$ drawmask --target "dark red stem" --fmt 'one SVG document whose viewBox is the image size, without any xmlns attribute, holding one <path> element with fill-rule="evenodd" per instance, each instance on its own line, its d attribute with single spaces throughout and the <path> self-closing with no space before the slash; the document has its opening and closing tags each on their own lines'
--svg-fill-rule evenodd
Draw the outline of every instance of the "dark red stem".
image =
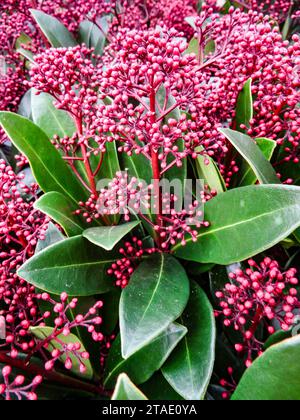
<svg viewBox="0 0 300 420">
<path fill-rule="evenodd" d="M 83 381 L 68 377 L 62 374 L 55 372 L 51 371 L 47 371 L 36 365 L 32 364 L 27 364 L 20 360 L 12 358 L 3 353 L 0 353 L 0 362 L 8 365 L 12 367 L 16 368 L 33 375 L 40 375 L 47 380 L 67 387 L 84 391 L 94 394 L 102 394 L 103 390 L 95 385 L 87 383 Z"/>
</svg>

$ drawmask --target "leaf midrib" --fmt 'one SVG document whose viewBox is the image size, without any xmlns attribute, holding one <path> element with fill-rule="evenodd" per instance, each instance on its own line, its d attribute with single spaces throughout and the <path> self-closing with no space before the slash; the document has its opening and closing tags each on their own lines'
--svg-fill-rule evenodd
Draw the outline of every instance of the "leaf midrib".
<svg viewBox="0 0 300 420">
<path fill-rule="evenodd" d="M 238 222 L 218 228 L 206 232 L 200 233 L 197 236 L 197 240 L 203 237 L 214 234 L 221 231 L 225 231 L 233 227 L 242 225 L 251 222 L 269 215 L 274 214 L 281 213 L 284 208 L 285 207 L 273 211 L 262 213 L 257 216 Z M 175 251 L 183 246 L 181 244 L 177 244 L 173 249 L 173 251 Z M 300 205 L 294 204 L 296 205 L 289 206 L 290 209 L 300 207 Z M 190 243 L 192 240 L 192 238 L 188 238 L 185 243 Z"/>
</svg>

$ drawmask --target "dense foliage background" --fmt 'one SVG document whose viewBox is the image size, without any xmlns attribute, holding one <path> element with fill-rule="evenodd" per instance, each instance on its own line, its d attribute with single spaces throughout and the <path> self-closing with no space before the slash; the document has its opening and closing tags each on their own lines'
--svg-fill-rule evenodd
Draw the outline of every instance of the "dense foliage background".
<svg viewBox="0 0 300 420">
<path fill-rule="evenodd" d="M 259 400 L 300 399 L 299 277 L 300 225 L 300 20 L 299 2 L 291 0 L 269 1 L 123 0 L 111 1 L 99 0 L 2 0 L 0 7 L 0 303 L 0 398 L 9 399 L 196 400 Z M 162 189 L 168 180 L 173 185 L 171 190 Z M 191 200 L 183 204 L 183 193 Z"/>
</svg>

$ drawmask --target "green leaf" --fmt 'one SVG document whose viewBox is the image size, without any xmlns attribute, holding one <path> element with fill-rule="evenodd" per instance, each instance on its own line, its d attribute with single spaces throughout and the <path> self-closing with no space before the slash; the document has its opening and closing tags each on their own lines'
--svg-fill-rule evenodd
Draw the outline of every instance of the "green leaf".
<svg viewBox="0 0 300 420">
<path fill-rule="evenodd" d="M 107 274 L 107 270 L 116 259 L 114 255 L 96 247 L 80 236 L 77 236 L 58 243 L 37 254 L 27 261 L 18 271 L 18 275 L 34 286 L 53 294 L 60 295 L 63 291 L 68 293 L 69 296 L 87 296 L 104 293 L 108 291 L 112 288 L 112 282 Z"/>
<path fill-rule="evenodd" d="M 34 207 L 50 217 L 62 227 L 68 236 L 76 236 L 82 234 L 83 230 L 82 224 L 83 224 L 79 217 L 74 214 L 74 213 L 78 207 L 71 201 L 62 194 L 57 192 L 51 192 L 43 195 L 40 199 L 35 202 Z"/>
<path fill-rule="evenodd" d="M 120 171 L 120 167 L 118 155 L 115 141 L 113 142 L 107 142 L 106 145 L 106 151 L 104 155 L 103 161 L 100 172 L 99 173 L 99 178 L 100 180 L 105 179 L 111 180 L 115 177 L 117 172 Z"/>
<path fill-rule="evenodd" d="M 263 154 L 265 158 L 269 161 L 271 161 L 274 152 L 277 146 L 277 145 L 276 141 L 270 139 L 264 138 L 257 138 L 256 141 L 257 145 Z M 243 186 L 252 185 L 256 183 L 257 179 L 257 177 L 247 162 L 244 161 L 239 176 L 240 180 L 238 185 Z"/>
<path fill-rule="evenodd" d="M 230 129 L 218 129 L 233 145 L 248 163 L 257 177 L 261 184 L 279 184 L 280 182 L 277 176 L 275 171 L 270 162 L 266 159 L 264 155 L 260 149 L 250 137 L 246 135 Z"/>
<path fill-rule="evenodd" d="M 196 162 L 196 167 L 197 171 L 198 179 L 204 180 L 207 185 L 213 190 L 217 191 L 218 194 L 222 193 L 226 191 L 226 187 L 225 182 L 217 166 L 212 158 L 206 156 L 198 155 Z M 209 164 L 206 163 L 209 162 Z"/>
<path fill-rule="evenodd" d="M 57 109 L 54 105 L 55 100 L 50 94 L 44 93 L 37 94 L 37 93 L 33 88 L 32 92 L 31 103 L 33 120 L 35 124 L 41 128 L 47 135 L 51 140 L 56 134 L 61 138 L 66 137 L 72 137 L 76 130 L 75 124 L 72 118 L 66 111 Z"/>
<path fill-rule="evenodd" d="M 293 333 L 295 332 L 293 328 L 286 331 L 282 330 L 278 330 L 267 339 L 263 347 L 264 350 L 266 350 L 272 346 L 281 342 L 284 340 L 291 338 Z M 300 330 L 300 328 L 299 328 L 297 332 L 299 332 Z"/>
<path fill-rule="evenodd" d="M 127 223 L 117 226 L 107 226 L 92 228 L 90 228 L 84 231 L 83 236 L 91 242 L 96 245 L 108 251 L 110 251 L 128 234 L 137 226 L 141 223 L 138 221 Z"/>
<path fill-rule="evenodd" d="M 149 343 L 167 328 L 169 324 L 178 318 L 182 313 L 187 303 L 189 295 L 189 281 L 183 268 L 174 258 L 168 255 L 158 254 L 143 262 L 134 273 L 128 286 L 123 290 L 120 303 L 120 326 L 122 346 L 122 356 L 126 359 Z"/>
<path fill-rule="evenodd" d="M 176 392 L 187 400 L 203 400 L 212 375 L 215 357 L 215 349 L 216 331 L 214 313 L 211 305 L 206 295 L 198 285 L 193 282 L 192 284 L 190 300 L 185 311 L 178 321 L 188 329 L 188 333 L 177 347 L 162 369 L 163 375 Z"/>
<path fill-rule="evenodd" d="M 147 397 L 134 385 L 126 374 L 122 373 L 119 377 L 117 383 L 114 393 L 112 397 L 112 400 L 123 400 L 121 401 L 130 400 L 135 400 L 133 401 L 142 400 L 147 400 Z"/>
<path fill-rule="evenodd" d="M 15 43 L 15 49 L 17 49 L 23 46 L 23 45 L 27 45 L 31 43 L 32 41 L 32 39 L 27 35 L 23 31 L 17 39 Z"/>
<path fill-rule="evenodd" d="M 250 78 L 245 84 L 243 88 L 238 97 L 236 109 L 236 126 L 238 131 L 243 132 L 245 131 L 240 128 L 241 125 L 244 125 L 249 128 L 250 126 L 250 122 L 253 117 L 253 100 L 251 88 L 252 86 L 252 79 Z"/>
<path fill-rule="evenodd" d="M 205 219 L 210 222 L 210 227 L 201 229 L 198 235 L 197 242 L 193 242 L 191 238 L 187 238 L 187 245 L 183 247 L 180 243 L 173 248 L 176 256 L 186 260 L 204 263 L 214 263 L 222 265 L 227 265 L 247 259 L 272 247 L 290 235 L 300 224 L 300 187 L 277 185 L 260 185 L 234 189 L 218 196 L 206 203 L 205 208 Z"/>
<path fill-rule="evenodd" d="M 39 10 L 30 9 L 31 13 L 33 17 L 42 31 L 45 36 L 49 41 L 53 48 L 68 47 L 73 47 L 77 45 L 76 41 L 73 36 L 69 31 L 59 20 L 54 17 L 47 14 Z"/>
<path fill-rule="evenodd" d="M 196 54 L 194 55 L 199 56 L 199 44 L 198 39 L 194 38 L 192 38 L 188 45 L 188 47 L 186 51 L 185 50 L 185 54 Z"/>
<path fill-rule="evenodd" d="M 36 254 L 42 251 L 48 247 L 56 243 L 63 241 L 65 237 L 61 232 L 54 224 L 50 222 L 48 226 L 47 232 L 46 232 L 44 240 L 39 240 L 37 244 L 35 252 Z"/>
<path fill-rule="evenodd" d="M 300 400 L 300 366 L 299 362 L 300 356 L 300 336 L 296 336 L 271 347 L 260 357 L 254 361 L 253 365 L 246 371 L 233 395 L 232 400 L 272 401 L 281 400 L 279 401 Z"/>
<path fill-rule="evenodd" d="M 23 96 L 21 101 L 19 105 L 17 113 L 22 116 L 28 119 L 32 119 L 31 99 L 32 95 L 32 89 L 29 89 Z"/>
<path fill-rule="evenodd" d="M 153 176 L 150 162 L 144 155 L 140 154 L 139 155 L 133 154 L 131 157 L 126 154 L 121 154 L 121 164 L 123 170 L 127 170 L 129 175 L 132 177 L 136 177 L 138 180 L 143 181 L 148 185 L 152 183 Z"/>
<path fill-rule="evenodd" d="M 82 359 L 82 363 L 87 370 L 83 373 L 80 372 L 80 362 L 75 356 L 70 353 L 69 356 L 72 361 L 72 367 L 70 371 L 76 375 L 82 377 L 86 379 L 93 379 L 93 371 L 92 366 L 89 360 Z M 51 336 L 55 330 L 54 328 L 43 326 L 45 327 L 31 327 L 30 331 L 34 336 L 40 340 L 44 340 Z M 81 352 L 85 352 L 86 350 L 84 346 L 77 336 L 73 334 L 69 334 L 67 337 L 61 334 L 56 337 L 62 342 L 67 345 L 71 343 L 80 343 L 81 347 L 78 351 Z M 62 344 L 61 344 L 54 339 L 50 341 L 47 347 L 47 351 L 51 353 L 55 349 L 62 350 L 63 348 Z M 65 351 L 59 359 L 64 364 L 67 358 Z"/>
<path fill-rule="evenodd" d="M 31 51 L 27 50 L 24 48 L 23 47 L 19 47 L 16 51 L 30 62 L 30 63 L 35 64 L 34 57 L 33 53 Z"/>
<path fill-rule="evenodd" d="M 147 395 L 149 400 L 154 401 L 179 401 L 184 399 L 178 394 L 174 390 L 165 379 L 161 373 L 162 372 L 157 372 L 144 384 L 140 387 L 143 392 Z"/>
<path fill-rule="evenodd" d="M 120 170 L 119 158 L 118 155 L 115 141 L 111 142 L 106 142 L 106 151 L 103 157 L 103 160 L 101 168 L 96 178 L 99 181 L 97 187 L 99 191 L 103 188 L 103 184 L 99 184 L 105 179 L 110 181 L 115 178 L 117 172 L 121 171 Z M 120 214 L 117 214 L 109 217 L 111 224 L 118 225 L 120 218 Z"/>
<path fill-rule="evenodd" d="M 132 156 L 128 156 L 125 152 L 120 157 L 120 159 L 122 170 L 127 170 L 129 177 L 136 177 L 139 181 L 143 181 L 148 187 L 152 182 L 152 170 L 150 162 L 144 155 L 140 154 L 139 155 L 133 154 Z M 154 236 L 155 234 L 153 228 L 150 224 L 143 220 L 143 225 L 150 235 Z M 151 214 L 151 209 L 147 209 L 147 218 L 153 221 L 155 220 L 155 216 Z"/>
<path fill-rule="evenodd" d="M 113 334 L 118 324 L 119 318 L 119 305 L 121 293 L 121 289 L 118 287 L 114 287 L 112 290 L 105 294 L 105 304 L 101 310 L 103 322 L 101 325 L 101 330 L 105 335 L 109 335 Z"/>
<path fill-rule="evenodd" d="M 159 370 L 179 342 L 187 332 L 187 328 L 175 323 L 169 326 L 165 331 L 150 343 L 127 359 L 123 359 L 121 353 L 121 339 L 119 335 L 116 340 L 115 340 L 110 351 L 106 367 L 106 373 L 104 383 L 105 388 L 110 389 L 115 385 L 117 378 L 120 373 L 124 372 L 130 376 L 134 382 L 138 385 L 147 381 L 152 376 L 155 371 Z"/>
<path fill-rule="evenodd" d="M 85 44 L 89 48 L 94 48 L 94 54 L 101 56 L 103 52 L 106 40 L 108 29 L 108 17 L 102 17 L 99 21 L 101 28 L 97 25 L 90 21 L 86 20 L 82 22 L 79 27 L 79 32 L 80 42 Z"/>
<path fill-rule="evenodd" d="M 59 192 L 68 197 L 76 203 L 87 197 L 87 193 L 50 141 L 44 132 L 30 120 L 16 114 L 8 112 L 0 112 L 0 123 L 7 134 L 16 147 L 27 157 L 30 162 L 31 167 L 36 180 L 45 193 L 54 191 Z"/>
</svg>

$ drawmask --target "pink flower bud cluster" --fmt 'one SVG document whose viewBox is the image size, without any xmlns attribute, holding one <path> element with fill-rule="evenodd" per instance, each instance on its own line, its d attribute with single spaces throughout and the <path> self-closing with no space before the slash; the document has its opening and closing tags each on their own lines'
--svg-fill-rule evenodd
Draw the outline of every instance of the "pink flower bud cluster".
<svg viewBox="0 0 300 420">
<path fill-rule="evenodd" d="M 97 77 L 94 64 L 92 62 L 92 50 L 84 46 L 78 46 L 71 48 L 50 48 L 43 53 L 35 56 L 35 63 L 30 72 L 31 80 L 30 85 L 38 90 L 38 92 L 46 92 L 52 95 L 56 100 L 55 104 L 59 109 L 63 109 L 69 112 L 76 118 L 81 118 L 97 100 L 97 95 L 94 90 L 98 88 Z"/>
<path fill-rule="evenodd" d="M 25 261 L 33 255 L 38 240 L 44 240 L 49 220 L 32 206 L 37 197 L 37 185 L 26 186 L 22 181 L 23 176 L 15 174 L 11 167 L 1 160 L 0 165 L 0 283 L 0 299 L 3 304 L 0 311 L 0 315 L 6 319 L 7 343 L 13 349 L 19 346 L 23 352 L 33 345 L 31 339 L 27 337 L 28 319 L 34 322 L 38 321 L 38 310 L 34 298 L 34 288 L 18 277 L 15 272 Z"/>
<path fill-rule="evenodd" d="M 222 315 L 224 318 L 224 323 L 225 327 L 233 327 L 235 331 L 241 332 L 243 341 L 235 345 L 235 350 L 242 355 L 246 355 L 246 365 L 250 366 L 254 356 L 261 354 L 263 344 L 256 337 L 256 333 L 259 326 L 266 325 L 268 334 L 274 334 L 276 323 L 279 323 L 281 329 L 285 331 L 289 330 L 294 323 L 296 318 L 295 310 L 300 308 L 300 302 L 298 298 L 298 292 L 296 288 L 300 281 L 296 278 L 297 270 L 292 268 L 285 272 L 281 272 L 278 262 L 266 257 L 259 265 L 253 260 L 247 261 L 250 267 L 243 271 L 239 269 L 229 275 L 230 283 L 226 284 L 224 290 L 216 292 L 216 296 L 220 302 L 221 311 L 216 312 L 217 316 Z"/>
<path fill-rule="evenodd" d="M 204 68 L 202 74 L 203 79 L 201 94 L 203 99 L 199 103 L 198 110 L 199 114 L 198 125 L 203 128 L 205 121 L 213 127 L 230 125 L 233 129 L 237 129 L 236 125 L 235 112 L 237 104 L 237 98 L 247 80 L 252 79 L 252 92 L 254 100 L 254 115 L 247 133 L 253 138 L 266 137 L 276 140 L 280 146 L 286 142 L 286 158 L 298 163 L 300 124 L 298 103 L 300 82 L 298 69 L 300 60 L 300 44 L 298 36 L 294 36 L 291 43 L 283 40 L 278 27 L 267 17 L 252 11 L 244 13 L 239 9 L 231 9 L 229 14 L 216 19 L 212 16 L 213 24 L 206 39 L 214 40 L 217 49 L 221 51 L 219 57 L 215 57 L 214 64 Z M 196 35 L 198 38 L 204 30 L 201 25 Z M 220 140 L 224 137 L 216 135 L 214 141 Z M 224 163 L 224 158 L 220 155 L 219 164 Z M 201 46 L 206 42 L 200 36 Z"/>
<path fill-rule="evenodd" d="M 222 142 L 218 143 L 212 136 L 217 136 L 219 131 L 209 124 L 203 124 L 199 119 L 199 110 L 202 100 L 201 70 L 194 54 L 184 54 L 187 47 L 186 43 L 178 38 L 179 33 L 172 29 L 168 31 L 158 29 L 145 31 L 130 31 L 126 35 L 122 34 L 117 35 L 116 42 L 111 51 L 115 48 L 114 59 L 103 72 L 99 72 L 99 82 L 102 93 L 101 100 L 110 99 L 112 103 L 99 105 L 95 122 L 100 136 L 106 141 L 108 133 L 117 141 L 122 144 L 118 151 L 130 154 L 134 153 L 143 154 L 149 159 L 151 150 L 163 150 L 159 155 L 161 166 L 164 171 L 175 165 L 180 167 L 183 159 L 190 155 L 195 158 L 199 152 L 199 146 L 203 146 L 208 154 L 213 155 L 216 149 L 222 148 Z M 182 148 L 180 141 L 185 142 Z M 205 130 L 209 130 L 210 138 Z M 186 118 L 189 113 L 191 118 Z"/>
<path fill-rule="evenodd" d="M 123 288 L 127 286 L 132 275 L 142 260 L 142 257 L 146 255 L 151 255 L 159 251 L 154 247 L 150 248 L 146 248 L 142 241 L 136 237 L 132 237 L 132 242 L 125 242 L 124 247 L 120 248 L 119 252 L 122 256 L 122 258 L 118 260 L 112 265 L 108 271 L 108 275 L 114 277 L 116 286 Z"/>
<path fill-rule="evenodd" d="M 130 178 L 127 172 L 118 172 L 113 180 L 109 183 L 107 188 L 103 188 L 99 193 L 98 197 L 91 195 L 87 202 L 80 202 L 79 205 L 83 208 L 76 211 L 77 214 L 82 214 L 86 219 L 88 223 L 103 216 L 116 215 L 123 215 L 125 221 L 130 221 L 132 216 L 138 215 L 150 225 L 152 226 L 157 235 L 160 239 L 162 249 L 167 250 L 171 246 L 179 242 L 185 246 L 187 237 L 191 236 L 192 240 L 196 242 L 198 233 L 197 229 L 204 227 L 208 227 L 209 223 L 203 220 L 203 210 L 199 207 L 215 194 L 208 194 L 204 190 L 199 198 L 200 201 L 194 200 L 187 209 L 177 210 L 176 205 L 178 198 L 174 195 L 167 193 L 162 197 L 162 213 L 159 224 L 154 223 L 150 215 L 158 212 L 156 206 L 157 200 L 153 185 L 147 185 L 134 177 Z"/>
<path fill-rule="evenodd" d="M 10 377 L 12 374 L 12 368 L 9 366 L 5 366 L 2 370 L 3 383 L 0 383 L 0 393 L 6 400 L 10 400 L 14 399 L 21 400 L 25 399 L 28 400 L 37 400 L 36 390 L 38 386 L 42 383 L 43 379 L 40 375 L 34 377 L 34 378 L 29 384 L 25 384 L 26 379 L 23 375 L 19 375 L 15 376 L 11 381 Z"/>
<path fill-rule="evenodd" d="M 187 23 L 184 18 L 197 15 L 197 0 L 148 0 L 147 2 L 149 18 L 151 27 L 155 28 L 157 25 L 161 26 L 165 26 L 170 29 L 174 27 L 177 31 L 182 32 L 188 37 L 192 36 L 192 31 L 190 26 Z"/>
<path fill-rule="evenodd" d="M 54 322 L 55 327 L 53 331 L 49 336 L 42 340 L 35 340 L 35 346 L 31 352 L 33 354 L 44 348 L 49 351 L 51 356 L 45 364 L 45 370 L 53 370 L 55 363 L 63 357 L 65 368 L 69 370 L 73 368 L 75 359 L 78 363 L 80 372 L 83 373 L 87 370 L 83 360 L 89 359 L 89 354 L 81 346 L 80 342 L 70 342 L 66 343 L 62 338 L 70 336 L 73 330 L 79 327 L 85 328 L 90 333 L 93 340 L 100 343 L 104 338 L 103 333 L 97 332 L 96 327 L 102 324 L 102 319 L 98 313 L 103 305 L 102 301 L 96 302 L 94 306 L 90 308 L 86 314 L 78 314 L 70 321 L 68 311 L 74 311 L 79 303 L 77 298 L 70 299 L 66 293 L 62 293 L 60 297 L 60 302 L 56 302 L 48 293 L 43 293 L 36 296 L 36 300 L 41 300 L 50 303 L 53 307 L 53 311 L 56 315 Z M 43 314 L 44 321 L 52 314 L 49 310 Z M 46 325 L 42 321 L 39 326 Z"/>
</svg>

